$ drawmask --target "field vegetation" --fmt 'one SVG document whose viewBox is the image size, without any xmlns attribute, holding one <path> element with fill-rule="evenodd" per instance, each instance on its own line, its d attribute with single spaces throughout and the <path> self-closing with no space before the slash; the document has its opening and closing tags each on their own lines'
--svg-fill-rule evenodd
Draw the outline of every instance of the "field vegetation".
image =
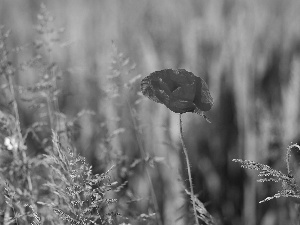
<svg viewBox="0 0 300 225">
<path fill-rule="evenodd" d="M 183 68 L 205 79 L 214 100 L 214 107 L 206 114 L 211 124 L 195 113 L 182 114 L 184 139 L 188 152 L 196 201 L 196 209 L 202 224 L 239 225 L 266 225 L 299 224 L 299 197 L 300 152 L 297 143 L 300 139 L 299 125 L 300 115 L 300 2 L 296 0 L 200 0 L 196 1 L 160 0 L 72 0 L 60 1 L 0 0 L 0 224 L 115 224 L 122 225 L 135 224 L 182 225 L 195 224 L 185 160 L 180 139 L 179 115 L 170 111 L 164 105 L 151 102 L 140 93 L 140 80 L 152 72 L 168 68 Z M 241 168 L 237 161 L 247 168 L 260 170 L 259 173 Z M 266 176 L 262 183 L 257 183 L 258 175 Z"/>
</svg>

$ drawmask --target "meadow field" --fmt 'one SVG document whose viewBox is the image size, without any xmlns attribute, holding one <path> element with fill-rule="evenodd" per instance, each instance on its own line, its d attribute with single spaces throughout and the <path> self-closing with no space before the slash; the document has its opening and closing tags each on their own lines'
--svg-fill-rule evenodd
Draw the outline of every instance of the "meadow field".
<svg viewBox="0 0 300 225">
<path fill-rule="evenodd" d="M 63 1 L 55 0 L 0 0 L 0 224 L 47 224 L 190 225 L 195 224 L 190 198 L 184 189 L 189 190 L 187 168 L 180 140 L 179 115 L 143 96 L 140 90 L 140 81 L 152 72 L 168 68 L 183 68 L 206 80 L 215 103 L 206 114 L 211 124 L 195 113 L 183 113 L 183 133 L 189 156 L 195 195 L 199 201 L 199 224 L 238 225 L 267 225 L 300 224 L 299 197 L 300 155 L 296 144 L 287 155 L 288 146 L 300 140 L 300 0 L 67 0 Z M 255 164 L 257 170 L 268 170 L 277 182 L 256 182 L 260 178 L 257 171 L 243 168 L 232 159 L 252 160 L 261 164 Z M 259 202 L 277 193 L 277 197 L 269 201 Z"/>
</svg>

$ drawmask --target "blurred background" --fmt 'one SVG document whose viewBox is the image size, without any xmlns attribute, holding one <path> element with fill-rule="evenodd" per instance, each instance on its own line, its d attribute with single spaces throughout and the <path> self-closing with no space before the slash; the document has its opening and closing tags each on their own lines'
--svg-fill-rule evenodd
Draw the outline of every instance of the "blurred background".
<svg viewBox="0 0 300 225">
<path fill-rule="evenodd" d="M 160 213 L 163 224 L 187 224 L 187 207 L 180 174 L 186 181 L 187 173 L 179 138 L 179 115 L 168 110 L 165 106 L 152 102 L 138 94 L 140 79 L 155 71 L 167 68 L 183 68 L 206 80 L 214 101 L 213 109 L 206 114 L 213 123 L 208 124 L 203 118 L 191 113 L 183 114 L 184 136 L 191 162 L 195 192 L 219 224 L 260 224 L 265 225 L 294 224 L 297 213 L 294 203 L 282 198 L 259 204 L 261 200 L 276 193 L 281 187 L 275 184 L 257 183 L 257 172 L 243 169 L 231 160 L 237 158 L 252 160 L 269 165 L 286 173 L 284 158 L 288 145 L 299 140 L 300 68 L 300 2 L 296 0 L 150 0 L 68 0 L 64 1 L 52 0 L 43 2 L 54 19 L 53 23 L 59 34 L 59 40 L 51 36 L 49 50 L 43 53 L 49 64 L 54 63 L 61 76 L 58 86 L 61 90 L 59 101 L 60 112 L 72 118 L 82 109 L 93 110 L 97 115 L 81 117 L 73 134 L 75 147 L 85 156 L 97 171 L 102 171 L 118 160 L 110 155 L 114 152 L 126 156 L 115 175 L 121 181 L 128 180 L 127 189 L 143 200 L 128 206 L 124 211 L 132 210 L 149 213 L 149 198 L 156 198 L 156 208 Z M 10 60 L 16 66 L 37 55 L 36 40 L 38 35 L 34 28 L 37 23 L 42 0 L 0 0 L 0 24 L 12 31 L 8 43 L 10 48 L 22 47 L 22 51 L 11 51 Z M 27 87 L 33 85 L 39 78 L 35 69 L 18 70 L 15 77 L 16 84 Z M 38 119 L 25 105 L 21 103 L 21 118 L 24 128 Z M 150 160 L 154 158 L 155 164 L 147 168 L 136 167 L 131 174 L 127 170 L 139 158 Z M 110 146 L 105 145 L 104 137 L 110 137 Z M 38 151 L 38 147 L 31 143 L 32 148 Z"/>
</svg>

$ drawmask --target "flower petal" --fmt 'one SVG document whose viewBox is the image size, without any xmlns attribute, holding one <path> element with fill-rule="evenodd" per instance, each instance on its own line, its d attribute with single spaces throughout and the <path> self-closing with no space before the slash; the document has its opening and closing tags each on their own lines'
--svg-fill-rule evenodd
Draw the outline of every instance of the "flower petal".
<svg viewBox="0 0 300 225">
<path fill-rule="evenodd" d="M 167 107 L 172 111 L 176 113 L 183 113 L 190 112 L 194 112 L 196 108 L 194 104 L 190 101 L 180 100 L 176 99 L 172 99 L 174 100 L 171 100 L 169 105 Z"/>
<path fill-rule="evenodd" d="M 183 69 L 171 70 L 173 69 L 164 69 L 166 70 L 157 71 L 152 73 L 141 81 L 141 89 L 143 94 L 152 100 L 159 103 L 163 104 L 167 107 L 172 111 L 176 113 L 195 112 L 208 111 L 212 107 L 213 101 L 211 97 L 207 86 L 205 82 L 200 77 L 196 77 L 194 74 Z"/>
<path fill-rule="evenodd" d="M 213 99 L 211 96 L 207 85 L 203 79 L 199 77 L 197 77 L 196 82 L 196 93 L 194 101 L 193 101 L 198 109 L 202 111 L 208 111 L 212 108 L 213 104 Z"/>
</svg>

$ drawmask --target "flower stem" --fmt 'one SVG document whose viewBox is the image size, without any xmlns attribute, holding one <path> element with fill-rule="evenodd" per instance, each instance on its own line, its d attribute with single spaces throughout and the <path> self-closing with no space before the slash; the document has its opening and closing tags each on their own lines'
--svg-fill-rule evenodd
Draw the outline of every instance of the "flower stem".
<svg viewBox="0 0 300 225">
<path fill-rule="evenodd" d="M 181 113 L 179 118 L 180 122 L 180 133 L 181 141 L 182 145 L 186 160 L 187 167 L 189 180 L 190 186 L 191 198 L 193 205 L 193 210 L 196 222 L 197 225 L 199 225 L 199 221 L 198 221 L 196 208 L 195 204 L 195 200 L 196 196 L 194 196 L 193 186 L 192 181 L 191 173 L 190 164 L 186 147 L 184 143 L 183 136 L 183 130 L 182 119 L 182 115 Z"/>
</svg>

